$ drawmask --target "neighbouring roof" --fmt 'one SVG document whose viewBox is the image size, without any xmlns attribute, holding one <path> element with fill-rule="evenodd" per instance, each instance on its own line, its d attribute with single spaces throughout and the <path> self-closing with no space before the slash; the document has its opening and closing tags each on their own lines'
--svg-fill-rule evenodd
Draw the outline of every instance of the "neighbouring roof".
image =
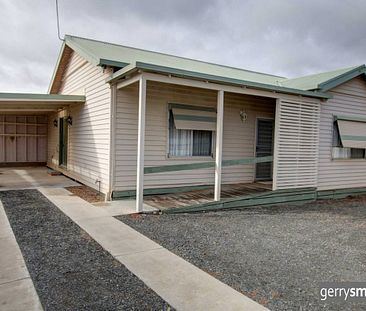
<svg viewBox="0 0 366 311">
<path fill-rule="evenodd" d="M 252 71 L 186 58 L 155 52 L 99 41 L 69 35 L 65 35 L 65 40 L 59 60 L 59 64 L 66 46 L 73 50 L 95 65 L 100 66 L 111 66 L 117 69 L 111 76 L 107 82 L 111 82 L 122 78 L 135 71 L 139 70 L 169 74 L 176 76 L 185 77 L 233 85 L 246 86 L 261 89 L 293 94 L 322 98 L 332 97 L 325 92 L 339 84 L 344 82 L 360 74 L 365 74 L 365 66 L 356 66 L 308 76 L 291 79 L 274 75 Z M 54 92 L 55 79 L 57 73 L 56 70 L 54 76 L 51 82 L 50 93 Z"/>
</svg>

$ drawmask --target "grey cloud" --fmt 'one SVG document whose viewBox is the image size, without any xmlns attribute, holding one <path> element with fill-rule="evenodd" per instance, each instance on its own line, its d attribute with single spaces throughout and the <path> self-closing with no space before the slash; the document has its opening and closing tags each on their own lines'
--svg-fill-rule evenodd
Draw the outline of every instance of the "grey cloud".
<svg viewBox="0 0 366 311">
<path fill-rule="evenodd" d="M 366 47 L 366 20 L 363 15 L 366 10 L 366 0 L 323 1 L 269 0 L 205 0 L 201 1 L 193 0 L 180 1 L 156 0 L 127 1 L 123 0 L 59 0 L 62 32 L 153 50 L 225 64 L 253 70 L 288 76 L 296 76 L 364 63 Z M 0 36 L 1 40 L 0 57 L 0 91 L 24 91 L 45 92 L 54 68 L 61 43 L 57 38 L 54 0 L 0 0 Z"/>
</svg>

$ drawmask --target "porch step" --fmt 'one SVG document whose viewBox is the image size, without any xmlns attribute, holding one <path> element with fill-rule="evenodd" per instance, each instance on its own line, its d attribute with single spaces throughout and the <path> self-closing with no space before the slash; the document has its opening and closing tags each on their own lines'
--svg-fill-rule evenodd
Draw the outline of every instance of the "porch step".
<svg viewBox="0 0 366 311">
<path fill-rule="evenodd" d="M 315 188 L 303 188 L 301 189 L 291 189 L 262 192 L 258 194 L 254 194 L 216 201 L 201 204 L 197 204 L 183 207 L 173 208 L 162 211 L 164 213 L 170 214 L 198 212 L 231 209 L 239 209 L 262 205 L 273 205 L 282 203 L 315 201 L 317 197 L 317 193 Z"/>
</svg>

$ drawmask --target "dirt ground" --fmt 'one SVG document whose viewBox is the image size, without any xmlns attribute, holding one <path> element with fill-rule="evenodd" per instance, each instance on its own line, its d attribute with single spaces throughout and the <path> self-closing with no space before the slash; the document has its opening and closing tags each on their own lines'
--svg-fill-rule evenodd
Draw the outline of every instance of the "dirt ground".
<svg viewBox="0 0 366 311">
<path fill-rule="evenodd" d="M 65 189 L 78 196 L 86 201 L 90 203 L 102 202 L 106 199 L 105 198 L 104 194 L 100 193 L 94 189 L 90 187 L 83 185 L 82 186 L 78 186 L 66 187 Z"/>
</svg>

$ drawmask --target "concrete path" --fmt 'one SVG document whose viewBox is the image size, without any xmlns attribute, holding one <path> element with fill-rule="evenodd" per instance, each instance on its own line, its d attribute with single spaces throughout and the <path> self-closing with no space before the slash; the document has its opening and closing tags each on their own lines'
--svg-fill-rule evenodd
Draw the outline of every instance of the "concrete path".
<svg viewBox="0 0 366 311">
<path fill-rule="evenodd" d="M 0 275 L 0 310 L 5 311 L 43 310 L 21 253 L 1 202 L 0 203 Z"/>
<path fill-rule="evenodd" d="M 47 173 L 49 169 L 43 166 L 41 167 L 0 167 L 0 191 L 11 190 L 24 189 L 28 189 L 42 187 L 58 187 L 79 186 L 81 185 L 62 175 L 56 176 L 52 176 Z"/>
<path fill-rule="evenodd" d="M 92 203 L 93 205 L 103 209 L 111 216 L 127 215 L 128 214 L 136 213 L 136 200 L 118 200 L 114 201 L 102 202 Z M 159 211 L 158 209 L 149 205 L 145 203 L 144 202 L 143 208 L 145 212 L 150 212 Z"/>
<path fill-rule="evenodd" d="M 106 210 L 92 205 L 78 197 L 72 196 L 65 189 L 42 188 L 38 189 L 53 203 L 83 229 L 103 247 L 172 306 L 178 310 L 197 310 L 226 311 L 235 310 L 258 311 L 267 309 L 179 257 L 169 251 L 123 223 L 110 216 Z"/>
</svg>

